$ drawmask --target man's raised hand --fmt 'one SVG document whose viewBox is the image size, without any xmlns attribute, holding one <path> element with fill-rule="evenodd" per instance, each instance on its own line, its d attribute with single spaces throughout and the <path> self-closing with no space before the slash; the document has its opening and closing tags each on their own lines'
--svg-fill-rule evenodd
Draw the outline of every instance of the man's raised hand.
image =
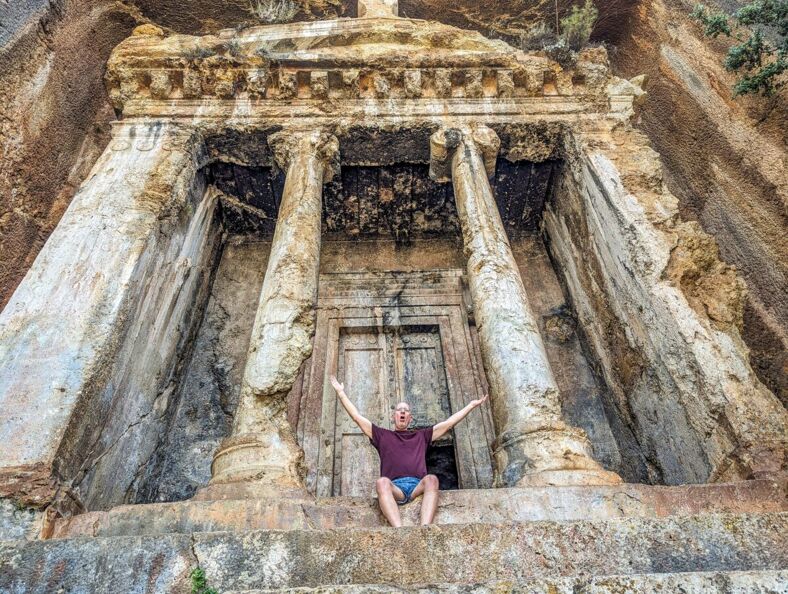
<svg viewBox="0 0 788 594">
<path fill-rule="evenodd" d="M 338 380 L 335 375 L 331 375 L 330 377 L 330 381 L 333 387 L 337 393 L 344 391 L 344 385 L 338 381 Z"/>
<path fill-rule="evenodd" d="M 474 408 L 479 406 L 485 402 L 489 397 L 489 396 L 490 395 L 486 394 L 480 399 L 476 399 L 471 401 L 470 404 L 474 404 Z"/>
</svg>

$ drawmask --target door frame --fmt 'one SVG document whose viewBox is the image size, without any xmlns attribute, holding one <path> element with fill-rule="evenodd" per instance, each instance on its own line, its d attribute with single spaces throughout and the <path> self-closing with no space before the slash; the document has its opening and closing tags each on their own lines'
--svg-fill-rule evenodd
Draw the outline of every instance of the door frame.
<svg viewBox="0 0 788 594">
<path fill-rule="evenodd" d="M 362 272 L 321 274 L 320 281 L 313 355 L 304 370 L 296 433 L 304 451 L 307 470 L 307 488 L 318 496 L 329 497 L 332 491 L 335 438 L 333 431 L 335 414 L 347 414 L 338 409 L 338 400 L 327 378 L 338 369 L 339 339 L 342 328 L 396 329 L 411 326 L 437 326 L 440 338 L 450 402 L 453 411 L 461 410 L 470 400 L 481 397 L 486 383 L 471 332 L 468 315 L 468 303 L 462 271 L 454 269 L 411 272 Z M 455 427 L 455 452 L 460 488 L 488 488 L 492 486 L 492 462 L 490 453 L 494 435 L 492 420 L 488 407 L 478 409 L 482 416 L 480 424 L 464 422 Z"/>
</svg>

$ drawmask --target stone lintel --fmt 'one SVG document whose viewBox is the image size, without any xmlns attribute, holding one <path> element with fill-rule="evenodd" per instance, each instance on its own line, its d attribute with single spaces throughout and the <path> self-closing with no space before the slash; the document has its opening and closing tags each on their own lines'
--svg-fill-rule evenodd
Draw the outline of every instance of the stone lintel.
<svg viewBox="0 0 788 594">
<path fill-rule="evenodd" d="M 120 44 L 110 58 L 106 80 L 109 95 L 116 108 L 124 110 L 129 101 L 178 102 L 192 99 L 218 99 L 224 101 L 286 101 L 298 98 L 320 102 L 358 98 L 373 99 L 467 98 L 472 100 L 546 96 L 583 96 L 588 110 L 605 111 L 611 108 L 608 96 L 641 94 L 636 85 L 611 77 L 605 51 L 596 48 L 582 51 L 573 69 L 566 69 L 544 55 L 518 51 L 501 41 L 487 39 L 479 34 L 436 23 L 394 18 L 395 0 L 365 0 L 361 9 L 389 14 L 387 19 L 366 18 L 254 28 L 239 33 L 200 37 L 137 35 Z M 453 40 L 449 47 L 445 42 L 448 35 Z M 361 80 L 352 74 L 362 72 Z"/>
</svg>

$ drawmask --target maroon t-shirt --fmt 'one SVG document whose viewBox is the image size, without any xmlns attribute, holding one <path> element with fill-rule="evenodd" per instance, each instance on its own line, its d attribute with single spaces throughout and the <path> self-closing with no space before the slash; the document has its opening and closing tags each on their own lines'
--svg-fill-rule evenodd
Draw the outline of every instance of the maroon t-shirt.
<svg viewBox="0 0 788 594">
<path fill-rule="evenodd" d="M 432 439 L 433 427 L 412 431 L 392 431 L 372 424 L 372 437 L 371 442 L 378 452 L 380 457 L 380 475 L 392 480 L 407 476 L 421 479 L 427 474 L 426 461 L 426 451 Z"/>
</svg>

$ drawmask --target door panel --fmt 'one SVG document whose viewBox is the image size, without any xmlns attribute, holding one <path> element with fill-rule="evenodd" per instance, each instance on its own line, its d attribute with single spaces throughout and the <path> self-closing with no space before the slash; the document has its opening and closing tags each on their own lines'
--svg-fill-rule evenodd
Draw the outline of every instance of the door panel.
<svg viewBox="0 0 788 594">
<path fill-rule="evenodd" d="M 414 419 L 413 428 L 423 428 L 432 426 L 451 415 L 448 388 L 442 354 L 442 346 L 437 326 L 423 328 L 417 327 L 407 327 L 396 334 L 392 334 L 391 341 L 395 355 L 394 360 L 395 374 L 394 378 L 397 388 L 398 400 L 409 402 Z"/>
<path fill-rule="evenodd" d="M 346 393 L 350 395 L 360 412 L 375 424 L 388 428 L 389 399 L 387 353 L 385 340 L 375 329 L 354 331 L 340 332 L 338 376 L 345 386 Z M 374 480 L 378 477 L 379 465 L 377 453 L 367 438 L 337 401 L 337 413 L 335 417 L 335 442 L 341 446 L 334 448 L 334 474 L 332 495 L 369 495 L 371 486 L 374 493 Z"/>
<path fill-rule="evenodd" d="M 341 452 L 342 473 L 339 486 L 335 481 L 335 495 L 366 497 L 371 497 L 375 495 L 375 482 L 379 475 L 379 458 L 375 449 L 371 444 L 367 436 L 360 432 L 342 434 L 342 438 Z"/>
</svg>

